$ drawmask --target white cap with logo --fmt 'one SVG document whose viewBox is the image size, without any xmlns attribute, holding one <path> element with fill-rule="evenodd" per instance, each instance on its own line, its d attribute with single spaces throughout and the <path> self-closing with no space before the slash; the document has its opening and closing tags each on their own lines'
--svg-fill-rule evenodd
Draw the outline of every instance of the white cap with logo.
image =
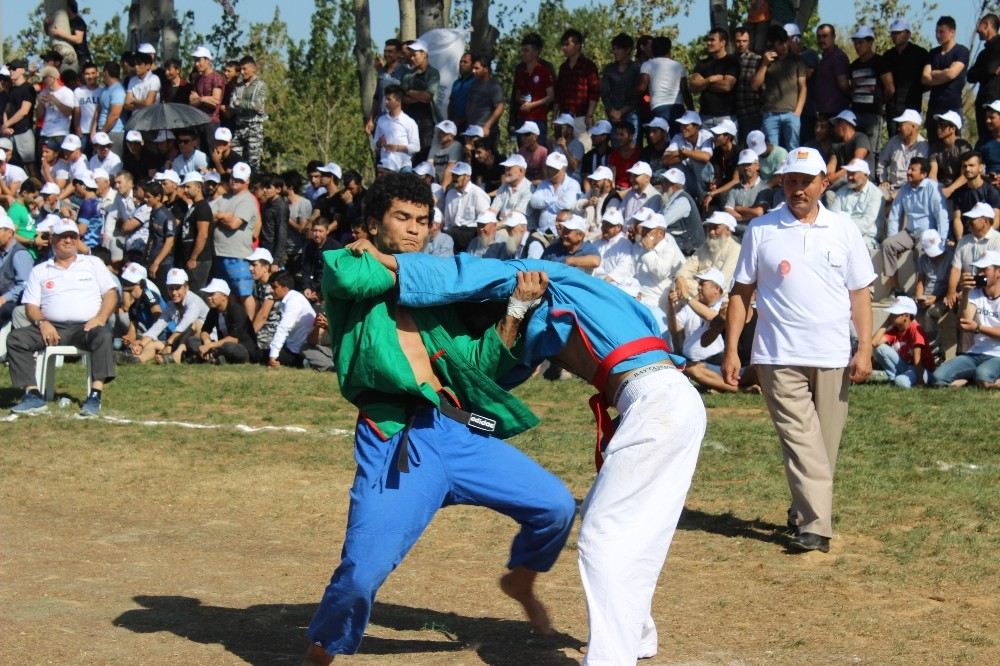
<svg viewBox="0 0 1000 666">
<path fill-rule="evenodd" d="M 821 173 L 825 173 L 827 166 L 817 149 L 801 147 L 790 152 L 785 162 L 783 173 L 799 173 L 814 176 Z"/>
<path fill-rule="evenodd" d="M 614 180 L 614 175 L 609 167 L 603 165 L 596 168 L 587 178 L 593 181 Z"/>
<path fill-rule="evenodd" d="M 966 217 L 971 219 L 984 218 L 993 219 L 995 214 L 994 208 L 988 202 L 977 202 L 970 210 L 963 213 L 961 217 Z"/>
<path fill-rule="evenodd" d="M 931 228 L 925 230 L 921 235 L 920 241 L 922 252 L 932 259 L 941 255 L 945 252 L 945 241 L 941 237 L 939 233 L 936 229 Z"/>
<path fill-rule="evenodd" d="M 230 287 L 227 282 L 219 278 L 213 278 L 206 286 L 200 289 L 201 292 L 208 293 L 221 293 L 229 296 L 231 292 Z"/>
<path fill-rule="evenodd" d="M 572 215 L 566 220 L 558 223 L 563 229 L 584 232 L 587 230 L 587 224 L 583 217 L 576 215 Z"/>
<path fill-rule="evenodd" d="M 173 268 L 168 271 L 165 281 L 166 285 L 182 285 L 188 283 L 189 280 L 188 275 L 182 268 Z"/>
<path fill-rule="evenodd" d="M 233 180 L 245 182 L 249 182 L 252 173 L 251 168 L 246 162 L 237 162 L 232 169 L 231 176 Z"/>
<path fill-rule="evenodd" d="M 917 303 L 911 298 L 905 295 L 901 295 L 896 297 L 887 309 L 887 313 L 892 315 L 907 314 L 915 316 L 917 313 Z"/>
<path fill-rule="evenodd" d="M 269 265 L 274 263 L 273 257 L 270 251 L 266 248 L 258 247 L 251 254 L 246 257 L 245 261 L 252 263 L 256 261 L 265 261 Z"/>
<path fill-rule="evenodd" d="M 724 290 L 726 288 L 724 275 L 718 267 L 712 266 L 712 267 L 694 276 L 697 281 L 710 281 L 714 283 Z"/>
<path fill-rule="evenodd" d="M 704 220 L 703 225 L 720 225 L 725 226 L 734 232 L 737 227 L 737 222 L 734 216 L 724 211 L 716 211 L 709 216 Z"/>
<path fill-rule="evenodd" d="M 504 167 L 518 167 L 522 169 L 527 169 L 527 162 L 525 158 L 518 153 L 513 153 L 504 160 L 504 161 L 499 164 Z"/>
</svg>

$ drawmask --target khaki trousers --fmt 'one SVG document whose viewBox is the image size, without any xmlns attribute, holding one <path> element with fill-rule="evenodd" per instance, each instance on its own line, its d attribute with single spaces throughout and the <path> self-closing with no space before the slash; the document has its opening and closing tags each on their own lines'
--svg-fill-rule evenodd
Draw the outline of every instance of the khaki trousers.
<svg viewBox="0 0 1000 666">
<path fill-rule="evenodd" d="M 782 449 L 786 474 L 792 498 L 791 519 L 798 525 L 799 531 L 817 534 L 826 537 L 832 537 L 833 480 L 841 436 L 847 419 L 849 376 L 849 368 L 828 369 L 797 366 L 757 365 L 758 376 Z"/>
</svg>

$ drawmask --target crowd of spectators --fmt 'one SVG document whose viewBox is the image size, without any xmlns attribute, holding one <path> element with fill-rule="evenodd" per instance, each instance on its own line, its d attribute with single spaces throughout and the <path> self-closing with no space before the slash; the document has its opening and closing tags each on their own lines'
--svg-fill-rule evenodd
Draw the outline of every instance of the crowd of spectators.
<svg viewBox="0 0 1000 666">
<path fill-rule="evenodd" d="M 719 374 L 723 323 L 742 235 L 751 220 L 783 204 L 782 166 L 789 154 L 807 146 L 820 152 L 830 181 L 824 204 L 855 221 L 896 298 L 873 339 L 876 363 L 897 385 L 973 383 L 996 387 L 1000 378 L 1000 260 L 1000 44 L 997 15 L 985 14 L 976 27 L 984 46 L 973 63 L 948 15 L 937 20 L 937 46 L 929 52 L 911 42 L 910 24 L 902 17 L 891 22 L 892 49 L 876 54 L 870 26 L 853 32 L 854 61 L 837 46 L 834 26 L 824 22 L 815 29 L 820 52 L 805 48 L 796 24 L 709 31 L 706 56 L 690 72 L 672 56 L 669 37 L 616 35 L 609 63 L 600 70 L 585 53 L 583 33 L 568 28 L 559 41 L 565 58 L 558 66 L 539 58 L 545 43 L 535 32 L 525 35 L 509 92 L 492 77 L 490 60 L 473 52 L 462 55 L 445 116 L 436 103 L 440 78 L 423 41 L 386 41 L 370 117 L 365 119 L 378 175 L 409 170 L 425 178 L 437 202 L 426 252 L 500 258 L 542 258 L 574 266 L 619 287 L 649 306 L 661 322 L 663 336 L 689 358 L 688 375 L 711 390 L 732 391 Z M 111 333 L 116 362 L 247 363 L 330 369 L 320 286 L 324 251 L 366 236 L 364 171 L 313 161 L 301 172 L 269 173 L 261 167 L 268 92 L 249 56 L 216 69 L 210 50 L 199 46 L 186 61 L 157 62 L 154 46 L 145 43 L 116 61 L 64 70 L 55 51 L 36 72 L 21 58 L 0 69 L 0 204 L 0 325 L 42 331 L 7 348 L 15 384 L 37 393 L 14 354 L 32 353 L 53 338 L 47 324 L 97 323 Z M 93 293 L 87 319 L 67 318 L 50 276 L 85 257 L 106 265 L 117 292 L 115 307 L 104 317 L 103 292 Z M 203 126 L 144 132 L 127 129 L 130 115 L 160 101 L 194 105 L 212 119 Z M 956 314 L 960 359 L 946 361 L 934 339 L 950 313 Z M 962 93 L 967 83 L 978 83 L 975 145 L 963 137 Z M 896 278 L 906 261 L 917 276 L 911 285 Z M 503 151 L 503 121 L 517 148 Z M 754 391 L 756 379 L 747 371 L 741 386 Z"/>
</svg>

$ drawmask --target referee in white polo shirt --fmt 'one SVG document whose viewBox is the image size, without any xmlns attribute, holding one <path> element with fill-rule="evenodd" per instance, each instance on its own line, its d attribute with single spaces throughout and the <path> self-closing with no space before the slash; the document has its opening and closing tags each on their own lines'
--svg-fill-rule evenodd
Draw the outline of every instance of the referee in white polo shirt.
<svg viewBox="0 0 1000 666">
<path fill-rule="evenodd" d="M 779 438 L 792 499 L 787 524 L 796 532 L 789 545 L 790 551 L 829 551 L 832 528 L 833 479 L 841 435 L 847 418 L 849 383 L 862 382 L 870 375 L 872 314 L 869 287 L 877 277 L 859 228 L 847 216 L 827 210 L 819 202 L 828 185 L 825 163 L 815 149 L 801 148 L 791 151 L 783 167 L 786 205 L 753 220 L 744 236 L 727 314 L 724 378 L 730 385 L 738 385 L 740 369 L 737 345 L 755 289 L 758 314 L 751 361 L 756 366 L 767 404 Z M 858 350 L 851 356 L 850 322 L 860 334 Z"/>
<path fill-rule="evenodd" d="M 16 414 L 30 414 L 46 411 L 47 405 L 36 384 L 34 353 L 52 345 L 71 345 L 90 351 L 92 389 L 81 407 L 80 416 L 95 416 L 99 413 L 104 385 L 115 377 L 112 334 L 106 324 L 115 309 L 118 296 L 115 281 L 101 260 L 90 255 L 78 255 L 79 233 L 77 223 L 63 217 L 50 228 L 52 258 L 34 267 L 27 280 L 22 299 L 32 326 L 13 330 L 8 338 L 8 358 L 12 385 L 25 389 L 25 396 L 11 411 Z"/>
</svg>

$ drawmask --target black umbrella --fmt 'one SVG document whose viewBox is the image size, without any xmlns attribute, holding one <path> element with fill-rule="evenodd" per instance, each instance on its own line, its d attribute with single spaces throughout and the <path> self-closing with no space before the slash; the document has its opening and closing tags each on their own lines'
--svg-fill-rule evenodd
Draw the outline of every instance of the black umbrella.
<svg viewBox="0 0 1000 666">
<path fill-rule="evenodd" d="M 188 128 L 206 124 L 211 122 L 211 117 L 194 107 L 185 104 L 173 103 L 158 103 L 134 112 L 127 123 L 127 128 L 131 130 L 148 131 Z"/>
</svg>

